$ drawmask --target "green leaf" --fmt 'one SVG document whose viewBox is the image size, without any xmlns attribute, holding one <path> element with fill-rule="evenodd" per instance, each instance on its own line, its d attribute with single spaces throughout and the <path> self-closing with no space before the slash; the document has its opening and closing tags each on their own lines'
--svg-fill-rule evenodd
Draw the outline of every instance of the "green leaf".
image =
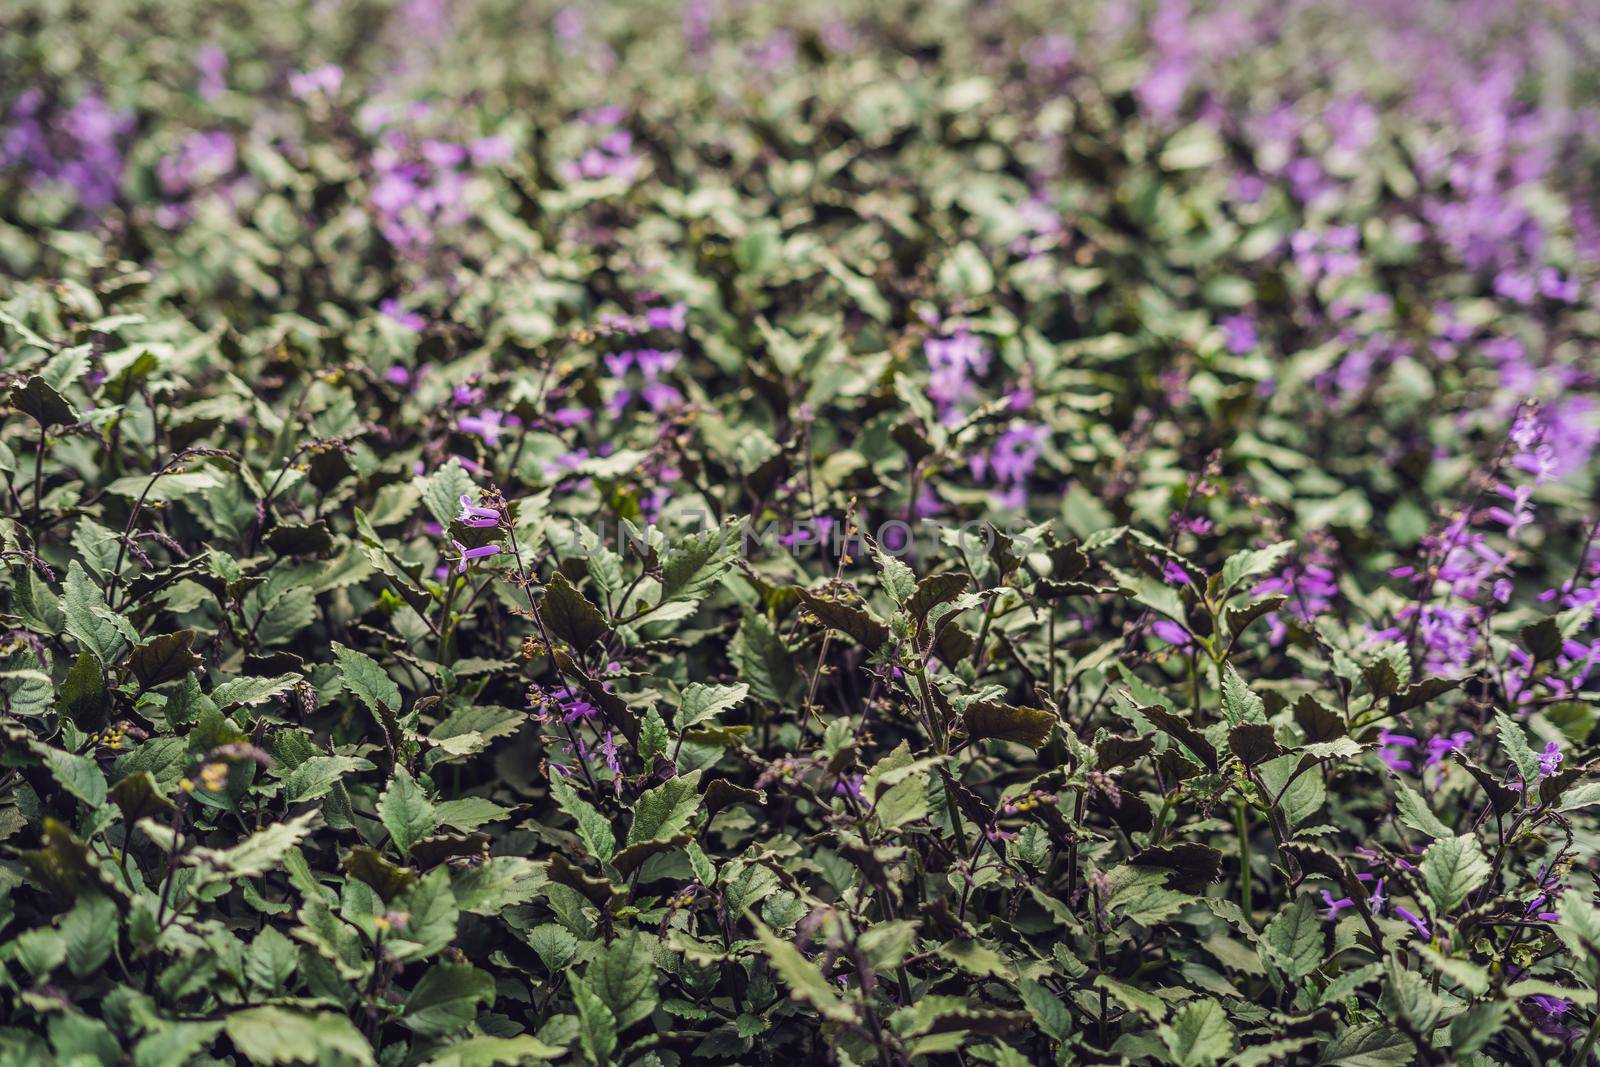
<svg viewBox="0 0 1600 1067">
<path fill-rule="evenodd" d="M 195 846 L 185 855 L 185 861 L 192 865 L 211 869 L 232 877 L 261 877 L 278 866 L 284 858 L 312 829 L 320 813 L 314 809 L 293 818 L 272 824 L 227 850 Z"/>
<path fill-rule="evenodd" d="M 405 767 L 396 767 L 394 776 L 378 802 L 379 817 L 397 848 L 403 855 L 408 855 L 416 843 L 434 831 L 437 826 L 437 817 L 433 805 Z"/>
<path fill-rule="evenodd" d="M 60 687 L 58 705 L 65 717 L 81 730 L 90 731 L 104 727 L 112 702 L 111 695 L 107 688 L 103 665 L 97 655 L 90 650 L 79 654 Z"/>
<path fill-rule="evenodd" d="M 461 512 L 460 496 L 465 495 L 475 501 L 478 497 L 477 488 L 471 477 L 456 458 L 452 458 L 428 477 L 424 483 L 422 495 L 427 507 L 441 527 L 448 529 L 453 521 Z"/>
<path fill-rule="evenodd" d="M 1494 716 L 1501 745 L 1505 750 L 1512 763 L 1518 768 L 1525 783 L 1532 783 L 1538 778 L 1540 769 L 1539 758 L 1530 745 L 1521 726 L 1503 711 L 1497 711 Z"/>
<path fill-rule="evenodd" d="M 751 691 L 760 699 L 779 704 L 786 703 L 798 697 L 801 681 L 793 654 L 774 630 L 764 615 L 751 613 L 745 616 L 729 648 L 729 653 L 741 679 L 749 684 Z"/>
<path fill-rule="evenodd" d="M 824 1019 L 844 1023 L 854 1023 L 856 1016 L 855 1008 L 838 996 L 832 985 L 816 965 L 804 957 L 792 943 L 775 935 L 763 922 L 751 915 L 750 919 L 762 948 L 778 975 L 789 988 L 791 997 L 795 1000 L 810 1004 Z"/>
<path fill-rule="evenodd" d="M 1225 664 L 1222 682 L 1222 708 L 1224 717 L 1231 726 L 1243 723 L 1266 723 L 1265 707 L 1260 697 L 1254 694 L 1230 664 Z"/>
<path fill-rule="evenodd" d="M 1413 788 L 1403 781 L 1396 779 L 1397 805 L 1402 823 L 1435 839 L 1455 837 L 1454 832 L 1435 815 L 1423 797 Z"/>
<path fill-rule="evenodd" d="M 1072 1031 L 1072 1014 L 1064 1003 L 1039 982 L 1031 979 L 1024 979 L 1019 982 L 1018 989 L 1024 1004 L 1042 1032 L 1054 1041 L 1065 1041 Z"/>
<path fill-rule="evenodd" d="M 141 819 L 149 817 L 165 818 L 171 814 L 176 806 L 161 791 L 152 773 L 147 770 L 128 774 L 109 790 L 107 796 L 120 810 L 127 825 L 131 827 Z"/>
<path fill-rule="evenodd" d="M 612 1012 L 594 991 L 569 970 L 567 976 L 579 1022 L 579 1037 L 586 1054 L 597 1064 L 609 1063 L 611 1055 L 616 1049 L 618 1040 L 616 1020 Z"/>
<path fill-rule="evenodd" d="M 889 627 L 866 610 L 818 595 L 797 586 L 793 591 L 803 605 L 828 629 L 847 635 L 869 652 L 875 651 L 888 641 L 890 633 Z"/>
<path fill-rule="evenodd" d="M 715 586 L 729 566 L 739 542 L 737 526 L 728 526 L 686 535 L 671 542 L 662 564 L 661 603 L 701 599 Z"/>
<path fill-rule="evenodd" d="M 749 692 L 749 685 L 742 683 L 731 686 L 710 685 L 692 683 L 683 689 L 679 708 L 674 718 L 673 725 L 676 730 L 683 732 L 711 719 L 745 699 Z"/>
<path fill-rule="evenodd" d="M 579 834 L 590 854 L 602 862 L 610 861 L 615 853 L 615 839 L 613 830 L 609 822 L 601 813 L 585 800 L 581 798 L 560 773 L 552 773 L 549 779 L 550 791 L 565 812 L 577 822 Z"/>
<path fill-rule="evenodd" d="M 142 687 L 147 689 L 182 678 L 189 672 L 199 670 L 203 665 L 202 659 L 191 651 L 196 632 L 191 629 L 184 629 L 154 638 L 146 642 L 135 646 L 130 657 L 130 666 Z"/>
<path fill-rule="evenodd" d="M 281 989 L 294 973 L 299 963 L 298 950 L 293 942 L 273 926 L 266 926 L 254 938 L 244 954 L 243 968 L 246 979 L 256 988 L 268 993 L 274 993 Z"/>
<path fill-rule="evenodd" d="M 40 755 L 55 781 L 69 793 L 80 800 L 91 809 L 97 808 L 107 799 L 107 783 L 104 775 L 95 761 L 89 757 L 70 754 L 48 746 L 36 745 L 35 749 Z"/>
<path fill-rule="evenodd" d="M 406 917 L 403 924 L 396 926 L 392 935 L 392 951 L 395 957 L 402 960 L 424 959 L 437 954 L 449 945 L 456 937 L 459 919 L 459 909 L 452 889 L 449 869 L 441 864 L 404 889 L 392 902 L 392 910 Z"/>
<path fill-rule="evenodd" d="M 610 628 L 601 612 L 580 593 L 570 585 L 562 574 L 557 572 L 546 585 L 540 604 L 540 616 L 552 634 L 568 643 L 574 650 L 581 652 L 610 633 Z"/>
<path fill-rule="evenodd" d="M 981 700 L 969 704 L 961 715 L 968 735 L 972 740 L 997 739 L 1014 742 L 1035 750 L 1042 748 L 1058 720 L 1054 713 L 1037 709 L 1013 706 L 993 701 Z"/>
<path fill-rule="evenodd" d="M 103 593 L 77 560 L 69 563 L 62 602 L 66 631 L 86 650 L 94 653 L 104 665 L 114 663 L 126 647 L 137 639 L 137 633 L 127 620 L 106 607 Z"/>
<path fill-rule="evenodd" d="M 700 799 L 698 788 L 701 772 L 697 770 L 686 775 L 675 777 L 641 794 L 634 808 L 634 817 L 627 836 L 627 845 L 663 839 L 686 827 L 699 807 Z"/>
<path fill-rule="evenodd" d="M 253 707 L 288 691 L 302 679 L 296 674 L 284 674 L 271 678 L 240 677 L 228 680 L 216 686 L 210 695 L 211 701 L 219 708 L 228 708 L 235 705 Z"/>
<path fill-rule="evenodd" d="M 441 1038 L 457 1032 L 471 1025 L 476 1017 L 479 1004 L 493 1004 L 495 997 L 495 982 L 490 974 L 468 964 L 447 962 L 435 965 L 426 972 L 405 1000 L 400 1021 L 409 1029 L 425 1037 Z"/>
<path fill-rule="evenodd" d="M 223 1021 L 226 1033 L 237 1051 L 255 1064 L 320 1063 L 325 1053 L 336 1053 L 365 1066 L 373 1064 L 371 1047 L 354 1025 L 343 1015 L 328 1013 L 313 1014 L 276 1007 L 256 1007 L 232 1013 Z"/>
<path fill-rule="evenodd" d="M 531 1063 L 542 1063 L 557 1059 L 564 1055 L 566 1050 L 546 1043 L 532 1036 L 524 1034 L 514 1037 L 479 1036 L 451 1042 L 445 1047 L 429 1054 L 429 1058 L 423 1061 L 423 1067 L 517 1067 Z"/>
<path fill-rule="evenodd" d="M 321 799 L 346 775 L 373 769 L 374 765 L 369 761 L 358 757 L 321 755 L 309 757 L 292 771 L 284 781 L 285 799 L 292 803 Z"/>
<path fill-rule="evenodd" d="M 1174 1014 L 1171 1023 L 1161 1027 L 1161 1038 L 1180 1067 L 1203 1067 L 1214 1064 L 1231 1054 L 1234 1046 L 1234 1029 L 1218 1001 L 1208 998 L 1187 1003 Z"/>
<path fill-rule="evenodd" d="M 650 1016 L 658 1002 L 657 986 L 653 956 L 644 937 L 635 932 L 617 938 L 591 962 L 585 974 L 585 982 L 612 1011 L 618 1031 L 622 1031 Z"/>
<path fill-rule="evenodd" d="M 1490 867 L 1474 835 L 1464 834 L 1459 836 L 1442 838 L 1430 845 L 1424 854 L 1420 866 L 1424 883 L 1439 915 L 1448 914 L 1465 901 L 1468 895 L 1488 879 Z"/>
<path fill-rule="evenodd" d="M 884 590 L 897 606 L 904 606 L 916 591 L 917 587 L 915 574 L 907 565 L 882 550 L 880 546 L 873 544 L 871 548 L 873 559 L 879 571 L 880 580 Z"/>
<path fill-rule="evenodd" d="M 398 714 L 402 706 L 401 694 L 398 686 L 376 661 L 364 653 L 346 647 L 336 642 L 332 646 L 338 664 L 340 679 L 343 686 L 376 713 L 385 711 L 392 715 Z"/>
<path fill-rule="evenodd" d="M 513 856 L 497 856 L 457 873 L 452 880 L 452 891 L 460 910 L 479 915 L 494 916 L 511 907 L 531 901 L 547 888 L 547 878 L 544 867 L 525 857 Z"/>
<path fill-rule="evenodd" d="M 1265 961 L 1276 966 L 1295 983 L 1315 971 L 1323 963 L 1324 927 L 1322 920 L 1310 898 L 1302 896 L 1290 907 L 1278 913 L 1262 932 L 1259 948 Z"/>
<path fill-rule="evenodd" d="M 1445 1005 L 1439 996 L 1432 991 L 1428 980 L 1421 974 L 1407 968 L 1394 956 L 1386 960 L 1385 966 L 1389 994 L 1401 1016 L 1409 1025 L 1410 1032 L 1424 1036 L 1431 1035 L 1444 1016 Z"/>
<path fill-rule="evenodd" d="M 1411 1039 L 1393 1027 L 1385 1024 L 1365 1024 L 1350 1028 L 1337 1035 L 1323 1048 L 1320 1063 L 1329 1067 L 1407 1067 L 1416 1063 L 1417 1050 Z"/>
<path fill-rule="evenodd" d="M 119 911 L 115 902 L 104 894 L 94 893 L 82 896 L 71 910 L 61 917 L 59 925 L 66 951 L 65 958 L 68 968 L 74 976 L 82 978 L 97 972 L 109 958 L 119 934 Z"/>
<path fill-rule="evenodd" d="M 81 416 L 70 402 L 39 375 L 30 376 L 24 386 L 13 388 L 9 400 L 10 405 L 28 415 L 44 429 L 59 425 L 74 425 L 81 421 Z"/>
<path fill-rule="evenodd" d="M 1509 1008 L 1505 1003 L 1489 1002 L 1474 1005 L 1451 1021 L 1449 1032 L 1449 1048 L 1456 1057 L 1468 1056 L 1478 1052 L 1497 1034 L 1502 1031 Z"/>
<path fill-rule="evenodd" d="M 1295 547 L 1293 542 L 1284 542 L 1262 549 L 1242 551 L 1231 555 L 1224 563 L 1221 575 L 1221 581 L 1224 592 L 1230 591 L 1244 580 L 1271 572 Z"/>
</svg>

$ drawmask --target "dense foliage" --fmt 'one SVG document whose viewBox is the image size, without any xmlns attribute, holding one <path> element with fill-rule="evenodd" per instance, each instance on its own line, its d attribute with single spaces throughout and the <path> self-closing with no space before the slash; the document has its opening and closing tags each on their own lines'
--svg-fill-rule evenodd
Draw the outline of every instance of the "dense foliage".
<svg viewBox="0 0 1600 1067">
<path fill-rule="evenodd" d="M 491 1064 L 1588 1063 L 1594 1048 L 1600 956 L 1596 476 L 1600 237 L 1593 186 L 1600 15 L 1583 2 L 893 2 L 846 6 L 696 0 L 560 7 L 512 0 L 218 4 L 181 0 L 17 0 L 0 11 L 0 1058 L 3 1064 Z"/>
</svg>

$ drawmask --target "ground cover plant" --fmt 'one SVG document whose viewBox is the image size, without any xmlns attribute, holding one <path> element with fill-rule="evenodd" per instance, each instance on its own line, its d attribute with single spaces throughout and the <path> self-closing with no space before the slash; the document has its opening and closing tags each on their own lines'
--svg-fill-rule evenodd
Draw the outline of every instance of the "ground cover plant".
<svg viewBox="0 0 1600 1067">
<path fill-rule="evenodd" d="M 525 3 L 515 0 L 234 4 L 18 0 L 0 11 L 0 1064 L 122 1064 L 1581 1064 L 1594 1059 L 1600 962 L 1596 476 L 1600 237 L 1593 183 L 1600 11 L 1582 2 L 1360 3 Z"/>
</svg>

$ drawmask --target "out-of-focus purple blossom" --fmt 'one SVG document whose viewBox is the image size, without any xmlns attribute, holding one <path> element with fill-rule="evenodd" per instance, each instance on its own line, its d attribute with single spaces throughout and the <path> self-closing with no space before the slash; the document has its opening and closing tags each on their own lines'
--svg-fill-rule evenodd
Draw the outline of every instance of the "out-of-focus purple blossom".
<svg viewBox="0 0 1600 1067">
<path fill-rule="evenodd" d="M 457 422 L 457 428 L 463 432 L 477 435 L 483 440 L 486 446 L 492 448 L 498 445 L 507 422 L 503 413 L 494 409 L 486 409 L 478 415 L 461 416 Z"/>
<path fill-rule="evenodd" d="M 481 169 L 506 163 L 512 158 L 513 146 L 510 138 L 502 134 L 473 139 L 468 145 L 472 166 Z"/>
<path fill-rule="evenodd" d="M 686 328 L 687 305 L 681 301 L 668 306 L 651 308 L 645 312 L 646 325 L 651 329 L 681 332 Z"/>
<path fill-rule="evenodd" d="M 1035 73 L 1057 73 L 1068 67 L 1076 57 L 1076 48 L 1072 38 L 1060 33 L 1052 33 L 1032 39 L 1024 48 L 1024 60 Z"/>
<path fill-rule="evenodd" d="M 96 91 L 86 92 L 70 108 L 50 114 L 43 92 L 30 87 L 18 95 L 9 114 L 10 124 L 0 139 L 0 167 L 24 167 L 30 184 L 60 183 L 72 189 L 79 206 L 89 212 L 101 211 L 115 200 L 121 184 L 123 168 L 122 142 L 133 131 L 135 120 L 131 112 L 113 111 Z"/>
<path fill-rule="evenodd" d="M 1569 1044 L 1583 1037 L 1586 1032 L 1580 1027 L 1569 1025 L 1562 1020 L 1574 1005 L 1574 1001 L 1564 998 L 1540 994 L 1532 996 L 1528 999 L 1540 1013 L 1537 1023 L 1539 1030 L 1549 1036 Z"/>
<path fill-rule="evenodd" d="M 583 7 L 574 4 L 565 6 L 557 10 L 552 18 L 551 27 L 556 39 L 566 45 L 573 45 L 583 40 L 586 30 L 586 21 Z"/>
<path fill-rule="evenodd" d="M 975 478 L 991 477 L 999 492 L 999 502 L 1002 507 L 1019 508 L 1024 505 L 1026 485 L 1038 461 L 1046 431 L 1043 426 L 1031 424 L 1016 424 L 1008 428 L 997 440 L 988 455 L 980 453 L 973 456 L 970 463 Z"/>
<path fill-rule="evenodd" d="M 305 71 L 293 73 L 289 76 L 289 91 L 298 98 L 307 99 L 315 95 L 320 94 L 331 99 L 337 96 L 342 85 L 344 75 L 341 67 L 330 64 Z"/>
<path fill-rule="evenodd" d="M 1414 763 L 1404 755 L 1406 750 L 1415 749 L 1418 745 L 1417 739 L 1410 736 L 1396 733 L 1385 728 L 1380 730 L 1378 737 L 1379 750 L 1378 755 L 1381 761 L 1392 771 L 1405 771 L 1413 769 Z"/>
<path fill-rule="evenodd" d="M 379 309 L 382 315 L 404 328 L 413 332 L 418 332 L 426 327 L 426 319 L 418 313 L 406 310 L 402 304 L 395 298 L 386 298 L 380 302 Z"/>
<path fill-rule="evenodd" d="M 559 426 L 569 428 L 584 424 L 592 418 L 592 413 L 590 409 L 582 406 L 573 405 L 560 408 L 550 414 L 551 420 Z"/>
<path fill-rule="evenodd" d="M 1322 231 L 1300 230 L 1291 235 L 1289 242 L 1290 250 L 1297 267 L 1308 280 L 1315 281 L 1325 278 L 1339 278 L 1355 274 L 1360 269 L 1361 261 L 1358 249 L 1360 236 L 1356 226 L 1335 226 Z"/>
<path fill-rule="evenodd" d="M 598 180 L 612 177 L 630 183 L 643 171 L 644 159 L 632 151 L 632 136 L 629 131 L 619 128 L 624 116 L 620 108 L 609 106 L 588 111 L 579 117 L 579 124 L 600 130 L 595 143 L 576 158 L 562 164 L 561 169 L 564 177 L 569 181 Z"/>
<path fill-rule="evenodd" d="M 1332 556 L 1320 540 L 1312 540 L 1300 554 L 1283 567 L 1278 574 L 1263 581 L 1254 588 L 1252 596 L 1284 595 L 1288 601 L 1282 613 L 1303 623 L 1308 623 L 1330 610 L 1338 591 L 1338 581 Z M 1269 638 L 1273 645 L 1281 645 L 1287 636 L 1287 625 L 1276 611 L 1267 618 L 1270 629 Z"/>
<path fill-rule="evenodd" d="M 155 177 L 162 186 L 162 194 L 169 198 L 185 197 L 195 190 L 227 176 L 238 161 L 238 153 L 231 134 L 221 130 L 191 132 L 178 143 L 178 147 L 155 162 Z"/>
<path fill-rule="evenodd" d="M 1428 755 L 1424 765 L 1428 767 L 1436 766 L 1443 762 L 1447 754 L 1453 751 L 1462 751 L 1465 745 L 1471 741 L 1473 736 L 1470 731 L 1457 731 L 1447 736 L 1437 736 L 1429 738 L 1427 742 Z"/>
<path fill-rule="evenodd" d="M 1329 921 L 1336 921 L 1339 911 L 1345 908 L 1354 906 L 1354 901 L 1348 897 L 1335 899 L 1328 890 L 1321 890 L 1321 896 L 1325 905 L 1324 918 Z"/>
<path fill-rule="evenodd" d="M 1187 649 L 1193 647 L 1194 642 L 1187 630 L 1177 623 L 1166 619 L 1160 619 L 1151 624 L 1152 631 L 1156 637 L 1168 644 L 1180 649 Z"/>
<path fill-rule="evenodd" d="M 761 70 L 770 73 L 780 73 L 786 70 L 792 65 L 797 49 L 793 33 L 786 29 L 778 29 L 769 34 L 765 39 L 747 50 L 746 54 L 749 64 Z"/>
<path fill-rule="evenodd" d="M 947 338 L 928 338 L 923 345 L 930 369 L 927 390 L 936 407 L 949 422 L 958 416 L 958 408 L 968 402 L 975 394 L 975 379 L 987 373 L 990 357 L 980 338 L 964 329 L 960 329 Z"/>
<path fill-rule="evenodd" d="M 1536 294 L 1536 282 L 1532 276 L 1522 271 L 1507 269 L 1498 273 L 1494 280 L 1494 291 L 1496 295 L 1519 304 L 1526 305 L 1532 303 Z"/>
<path fill-rule="evenodd" d="M 1566 278 L 1555 268 L 1546 267 L 1539 273 L 1539 287 L 1541 295 L 1552 300 L 1568 303 L 1576 303 L 1579 297 L 1579 287 L 1576 279 Z"/>
<path fill-rule="evenodd" d="M 1253 319 L 1243 315 L 1235 315 L 1223 319 L 1221 323 L 1224 335 L 1224 344 L 1233 355 L 1243 355 L 1255 349 L 1258 343 L 1257 327 Z"/>
<path fill-rule="evenodd" d="M 198 75 L 197 91 L 203 100 L 212 100 L 221 95 L 226 89 L 226 75 L 229 65 L 227 54 L 219 47 L 213 45 L 201 48 L 196 54 L 195 65 Z"/>
</svg>

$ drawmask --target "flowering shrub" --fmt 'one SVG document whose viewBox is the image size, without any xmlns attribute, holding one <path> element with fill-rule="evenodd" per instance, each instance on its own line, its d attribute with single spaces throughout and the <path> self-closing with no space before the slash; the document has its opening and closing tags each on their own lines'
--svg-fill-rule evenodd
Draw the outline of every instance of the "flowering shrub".
<svg viewBox="0 0 1600 1067">
<path fill-rule="evenodd" d="M 1577 3 L 1081 3 L 805 5 L 700 1 L 558 6 L 491 0 L 232 5 L 17 4 L 0 58 L 0 1062 L 73 1064 L 1022 1063 L 1584 1064 L 1594 1059 L 1600 975 L 1596 411 L 1595 7 Z"/>
</svg>

